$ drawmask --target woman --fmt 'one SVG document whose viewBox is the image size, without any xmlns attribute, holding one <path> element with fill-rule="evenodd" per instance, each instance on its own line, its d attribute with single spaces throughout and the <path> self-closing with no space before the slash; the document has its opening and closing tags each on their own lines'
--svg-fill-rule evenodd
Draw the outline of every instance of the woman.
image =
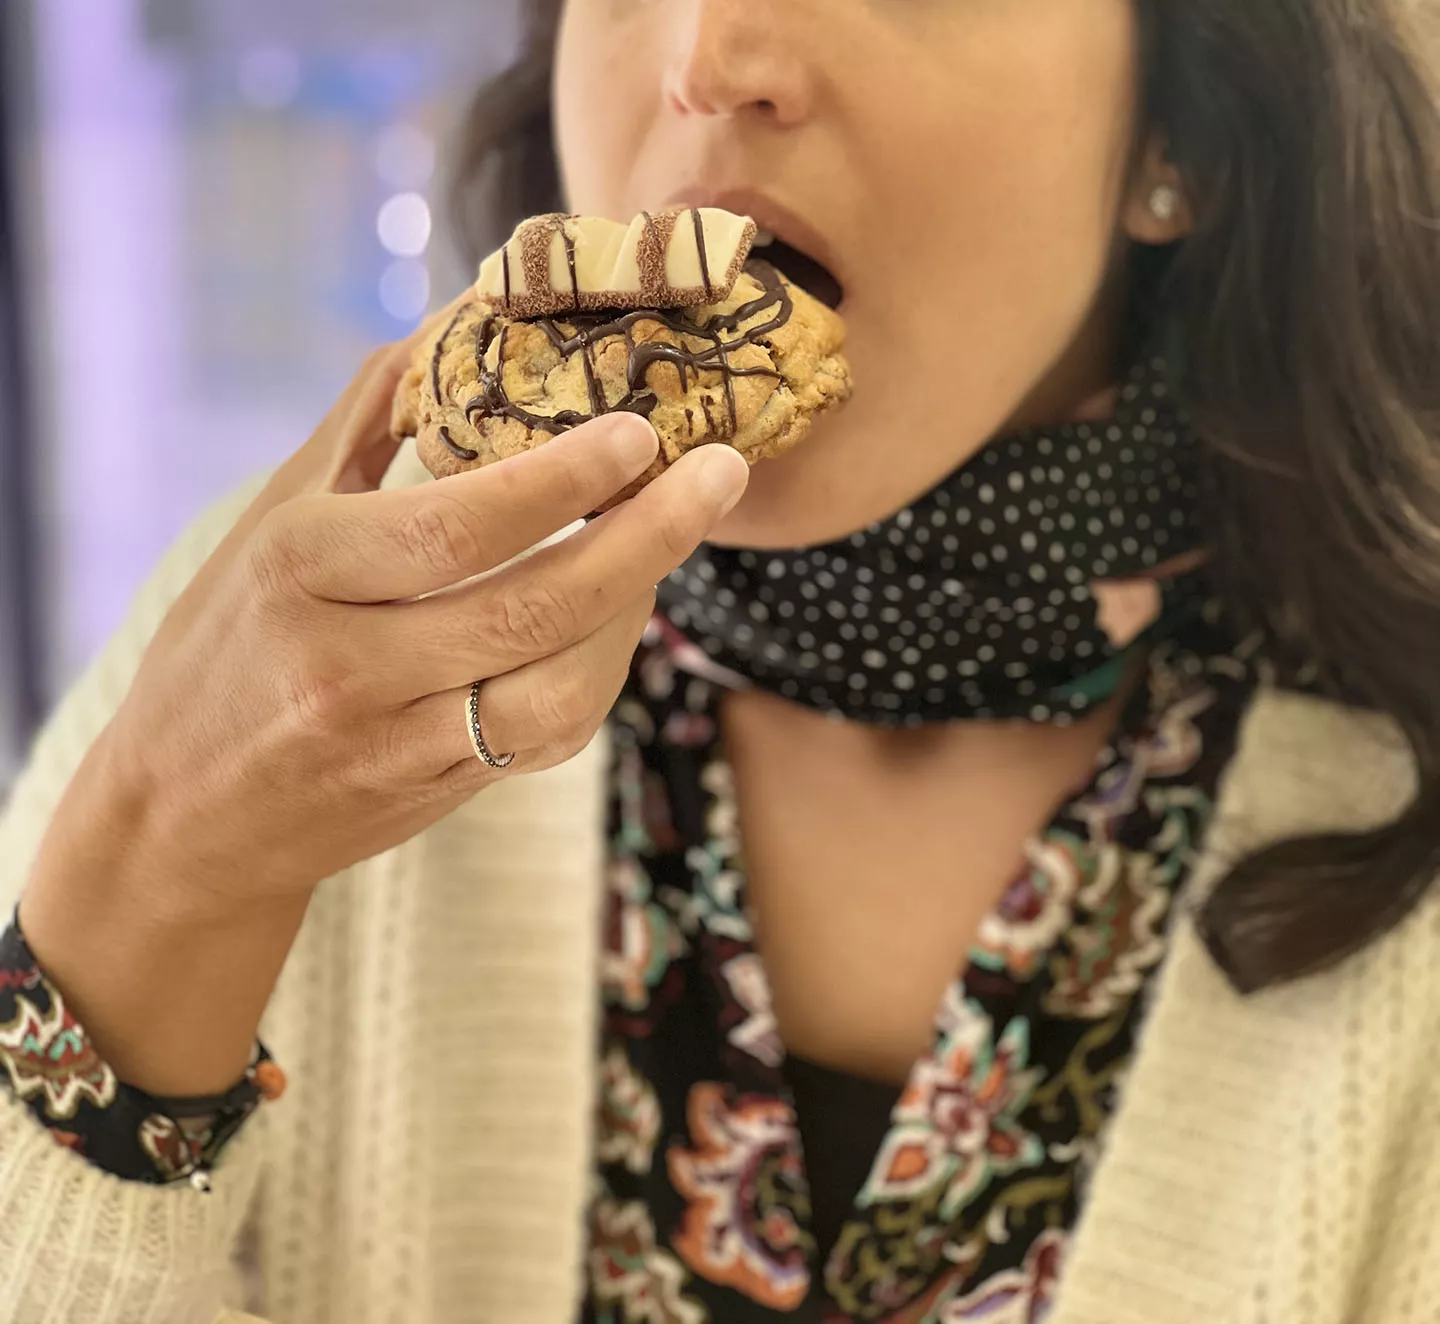
<svg viewBox="0 0 1440 1324">
<path fill-rule="evenodd" d="M 618 218 L 674 201 L 748 209 L 843 293 L 858 395 L 804 447 L 747 475 L 726 447 L 704 448 L 585 531 L 477 581 L 599 504 L 649 463 L 656 440 L 636 419 L 604 419 L 499 467 L 427 484 L 386 437 L 387 401 L 413 344 L 377 354 L 313 438 L 264 486 L 210 517 L 172 553 L 115 642 L 54 718 L 9 809 L 0 859 L 19 910 L 4 945 L 0 1042 L 10 1087 L 0 1123 L 0 1297 L 13 1321 L 209 1320 L 226 1304 L 282 1321 L 709 1321 L 1395 1322 L 1429 1318 L 1440 1295 L 1440 1108 L 1425 1065 L 1440 1028 L 1440 916 L 1430 886 L 1440 855 L 1440 717 L 1428 663 L 1437 651 L 1440 127 L 1423 63 L 1422 5 L 1394 0 L 975 0 L 946 4 L 571 1 L 537 6 L 526 63 L 481 100 L 473 161 L 510 220 L 557 205 Z M 502 771 L 473 756 L 465 701 L 477 676 L 484 741 L 517 757 Z"/>
</svg>

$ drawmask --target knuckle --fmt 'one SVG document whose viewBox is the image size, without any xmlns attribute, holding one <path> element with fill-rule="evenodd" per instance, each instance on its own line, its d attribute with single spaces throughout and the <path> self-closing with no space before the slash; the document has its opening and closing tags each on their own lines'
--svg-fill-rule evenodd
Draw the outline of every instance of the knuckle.
<svg viewBox="0 0 1440 1324">
<path fill-rule="evenodd" d="M 490 769 L 479 760 L 472 756 L 455 764 L 442 773 L 435 784 L 441 798 L 452 798 L 458 795 L 468 796 L 474 794 L 478 788 L 485 788 L 504 778 L 515 769 L 500 771 Z M 527 762 L 526 771 L 544 770 L 533 767 Z"/>
<path fill-rule="evenodd" d="M 337 658 L 332 659 L 314 647 L 300 649 L 281 671 L 280 686 L 282 703 L 294 726 L 311 731 L 333 732 L 343 724 L 347 729 L 355 716 L 359 694 L 356 669 Z"/>
<path fill-rule="evenodd" d="M 688 559 L 694 551 L 699 539 L 691 524 L 682 515 L 673 512 L 659 522 L 657 533 L 666 557 L 674 563 L 679 564 Z"/>
<path fill-rule="evenodd" d="M 559 766 L 576 758 L 589 748 L 599 731 L 601 722 L 586 723 L 581 729 L 556 742 L 553 748 L 553 766 Z"/>
<path fill-rule="evenodd" d="M 531 716 L 538 726 L 547 733 L 572 733 L 592 720 L 598 705 L 597 696 L 590 678 L 581 667 L 566 667 L 556 676 L 548 677 L 531 688 L 530 695 Z"/>
<path fill-rule="evenodd" d="M 365 781 L 376 786 L 390 783 L 394 772 L 397 783 L 405 781 L 416 751 L 413 735 L 395 715 L 391 714 L 375 723 L 362 742 L 362 752 L 358 762 L 361 775 Z"/>
<path fill-rule="evenodd" d="M 417 726 L 413 712 L 402 711 L 385 714 L 368 723 L 356 743 L 356 749 L 348 768 L 346 783 L 355 792 L 384 800 L 393 811 L 420 807 L 434 791 L 434 778 L 444 771 L 435 757 L 437 742 L 417 739 Z"/>
<path fill-rule="evenodd" d="M 576 613 L 564 594 L 542 584 L 531 583 L 511 588 L 497 598 L 496 610 L 498 633 L 510 648 L 531 655 L 548 655 L 558 650 L 569 638 L 576 620 Z"/>
<path fill-rule="evenodd" d="M 343 680 L 335 675 L 301 672 L 289 674 L 282 687 L 282 700 L 294 726 L 307 730 L 328 728 L 350 714 L 349 691 Z"/>
<path fill-rule="evenodd" d="M 282 507 L 264 516 L 247 546 L 244 564 L 253 589 L 263 599 L 273 598 L 293 590 L 297 583 L 301 559 Z"/>
<path fill-rule="evenodd" d="M 595 484 L 592 472 L 595 462 L 591 449 L 574 446 L 548 446 L 540 448 L 538 455 L 540 461 L 551 466 L 559 500 L 568 505 L 585 501 Z"/>
<path fill-rule="evenodd" d="M 350 795 L 372 801 L 384 799 L 389 802 L 387 808 L 392 811 L 404 808 L 404 799 L 413 792 L 413 783 L 402 777 L 393 775 L 393 764 L 386 754 L 386 750 L 382 747 L 361 749 L 348 761 L 336 781 Z"/>
<path fill-rule="evenodd" d="M 607 447 L 573 447 L 554 448 L 557 456 L 557 479 L 560 497 L 567 509 L 584 509 L 594 507 L 619 488 L 628 476 L 620 459 Z"/>
<path fill-rule="evenodd" d="M 590 742 L 589 738 L 582 739 L 576 735 L 567 739 L 553 741 L 529 755 L 526 772 L 543 772 L 559 767 L 575 758 Z"/>
<path fill-rule="evenodd" d="M 482 544 L 479 530 L 471 513 L 458 503 L 448 500 L 423 503 L 400 528 L 399 534 L 406 557 L 428 570 L 447 573 L 481 564 Z"/>
</svg>

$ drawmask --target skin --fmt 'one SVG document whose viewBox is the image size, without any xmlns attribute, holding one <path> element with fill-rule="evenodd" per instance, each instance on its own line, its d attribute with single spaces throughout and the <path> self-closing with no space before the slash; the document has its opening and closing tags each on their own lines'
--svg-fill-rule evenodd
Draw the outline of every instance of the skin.
<svg viewBox="0 0 1440 1324">
<path fill-rule="evenodd" d="M 375 354 L 312 438 L 284 465 L 166 616 L 118 713 L 88 753 L 54 815 L 19 909 L 31 947 L 120 1079 L 165 1097 L 206 1096 L 227 1090 L 246 1069 L 259 1020 L 318 883 L 339 870 L 409 839 L 499 778 L 472 755 L 464 714 L 471 679 L 482 678 L 481 728 L 497 750 L 516 751 L 515 771 L 555 766 L 588 745 L 618 693 L 653 604 L 653 585 L 686 557 L 745 488 L 745 461 L 723 448 L 681 467 L 573 537 L 478 583 L 469 582 L 594 509 L 648 466 L 658 447 L 653 429 L 631 415 L 599 420 L 520 461 L 403 491 L 375 491 L 397 448 L 388 435 L 389 400 L 420 338 Z"/>
<path fill-rule="evenodd" d="M 375 355 L 315 434 L 280 471 L 167 616 L 128 694 L 58 805 L 20 907 L 33 948 L 121 1078 L 161 1095 L 211 1095 L 243 1072 L 259 1018 L 319 880 L 414 835 L 499 778 L 557 764 L 583 747 L 606 718 L 653 602 L 653 585 L 706 537 L 762 547 L 835 537 L 899 507 L 1009 423 L 1061 418 L 1103 403 L 1114 378 L 1115 270 L 1127 244 L 1177 238 L 1186 216 L 1161 224 L 1144 205 L 1155 185 L 1175 181 L 1154 141 L 1137 153 L 1135 25 L 1128 0 L 572 0 L 559 49 L 559 135 L 574 207 L 623 217 L 689 190 L 763 189 L 823 234 L 843 283 L 860 384 L 855 402 L 800 451 L 753 474 L 726 447 L 704 448 L 579 536 L 477 583 L 473 578 L 597 505 L 647 466 L 656 444 L 648 425 L 630 416 L 602 420 L 506 464 L 403 492 L 375 491 L 395 449 L 385 429 L 389 397 L 416 341 Z M 985 912 L 1014 874 L 1022 844 L 1090 765 L 1114 718 L 1109 708 L 1069 731 L 975 724 L 899 734 L 838 725 L 765 696 L 733 696 L 723 716 L 741 803 L 755 905 L 782 1032 L 798 1052 L 880 1078 L 900 1079 L 927 1040 L 935 1002 Z M 466 689 L 482 677 L 481 723 L 492 746 L 519 755 L 508 773 L 491 772 L 471 756 L 462 715 Z"/>
<path fill-rule="evenodd" d="M 1128 245 L 1178 239 L 1188 223 L 1186 208 L 1164 223 L 1148 207 L 1155 187 L 1180 183 L 1138 123 L 1138 31 L 1130 0 L 932 0 L 879 4 L 861 0 L 570 0 L 559 40 L 556 115 L 563 174 L 572 210 L 616 216 L 735 191 L 757 191 L 807 222 L 844 289 L 856 399 L 793 453 L 757 467 L 746 496 L 716 533 L 730 545 L 791 547 L 837 538 L 891 513 L 932 486 L 1001 429 L 1106 412 L 1116 376 L 1116 334 Z M 782 1035 L 792 1050 L 831 1066 L 899 1083 L 929 1042 L 934 1008 L 984 917 L 1016 874 L 1024 844 L 1086 773 L 1114 724 L 1115 704 L 1071 730 L 970 723 L 923 732 L 881 732 L 840 724 L 763 694 L 728 695 L 723 716 L 745 835 L 751 898 Z M 1132 638 L 1154 613 L 1154 585 L 1120 585 L 1102 593 L 1102 618 L 1117 639 Z"/>
<path fill-rule="evenodd" d="M 1054 422 L 1112 383 L 1118 259 L 1133 236 L 1149 243 L 1178 236 L 1185 219 L 1160 226 L 1147 208 L 1154 186 L 1173 179 L 1160 160 L 1136 173 L 1137 30 L 1131 0 L 912 0 L 887 4 L 850 0 L 570 0 L 562 29 L 556 78 L 559 149 L 570 206 L 578 212 L 627 217 L 681 195 L 756 189 L 803 217 L 824 239 L 843 287 L 857 397 L 809 444 L 756 470 L 746 499 L 720 530 L 726 542 L 789 547 L 836 538 L 894 511 L 926 490 L 1008 423 Z"/>
</svg>

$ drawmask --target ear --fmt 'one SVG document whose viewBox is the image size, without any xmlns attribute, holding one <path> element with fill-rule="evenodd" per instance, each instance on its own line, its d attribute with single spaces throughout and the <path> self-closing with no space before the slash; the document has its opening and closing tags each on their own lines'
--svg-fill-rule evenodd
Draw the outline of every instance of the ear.
<svg viewBox="0 0 1440 1324">
<path fill-rule="evenodd" d="M 1121 223 L 1126 233 L 1134 242 L 1159 246 L 1175 242 L 1187 236 L 1194 227 L 1194 211 L 1179 171 L 1169 159 L 1168 146 L 1163 135 L 1157 132 L 1150 135 L 1126 191 L 1121 213 Z"/>
</svg>

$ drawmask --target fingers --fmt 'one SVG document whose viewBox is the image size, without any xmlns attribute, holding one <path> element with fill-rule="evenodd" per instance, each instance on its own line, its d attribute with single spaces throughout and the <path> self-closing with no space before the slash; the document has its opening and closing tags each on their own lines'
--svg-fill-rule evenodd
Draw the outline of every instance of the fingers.
<svg viewBox="0 0 1440 1324">
<path fill-rule="evenodd" d="M 558 437 L 534 450 L 490 466 L 413 488 L 295 502 L 278 534 L 289 545 L 274 549 L 288 554 L 298 585 L 311 595 L 333 601 L 376 603 L 412 598 L 457 584 L 507 561 L 594 510 L 648 468 L 659 447 L 653 428 L 635 414 L 612 414 Z"/>
<path fill-rule="evenodd" d="M 633 499 L 591 522 L 585 529 L 490 578 L 416 602 L 388 604 L 367 609 L 357 623 L 379 692 L 413 697 L 488 677 L 496 677 L 563 650 L 596 632 L 626 604 L 652 593 L 655 585 L 683 563 L 743 492 L 749 470 L 743 458 L 726 446 L 706 446 L 684 458 Z"/>
<path fill-rule="evenodd" d="M 510 772 L 533 772 L 565 761 L 587 745 L 604 722 L 624 684 L 634 651 L 653 610 L 653 595 L 649 594 L 624 606 L 597 631 L 566 650 L 481 684 L 479 718 L 483 738 L 496 757 L 516 753 Z M 452 774 L 478 783 L 497 775 L 478 759 L 470 741 L 468 715 L 470 684 L 465 684 L 412 702 L 392 714 L 385 742 L 400 752 L 407 778 L 420 780 Z"/>
<path fill-rule="evenodd" d="M 439 333 L 440 326 L 471 295 L 469 291 L 433 316 L 406 340 L 381 347 L 369 356 L 309 440 L 283 463 L 225 541 L 231 550 L 249 537 L 266 516 L 284 503 L 306 492 L 359 491 L 375 487 L 393 458 L 397 445 L 388 433 L 389 406 L 400 377 L 424 340 Z"/>
</svg>

